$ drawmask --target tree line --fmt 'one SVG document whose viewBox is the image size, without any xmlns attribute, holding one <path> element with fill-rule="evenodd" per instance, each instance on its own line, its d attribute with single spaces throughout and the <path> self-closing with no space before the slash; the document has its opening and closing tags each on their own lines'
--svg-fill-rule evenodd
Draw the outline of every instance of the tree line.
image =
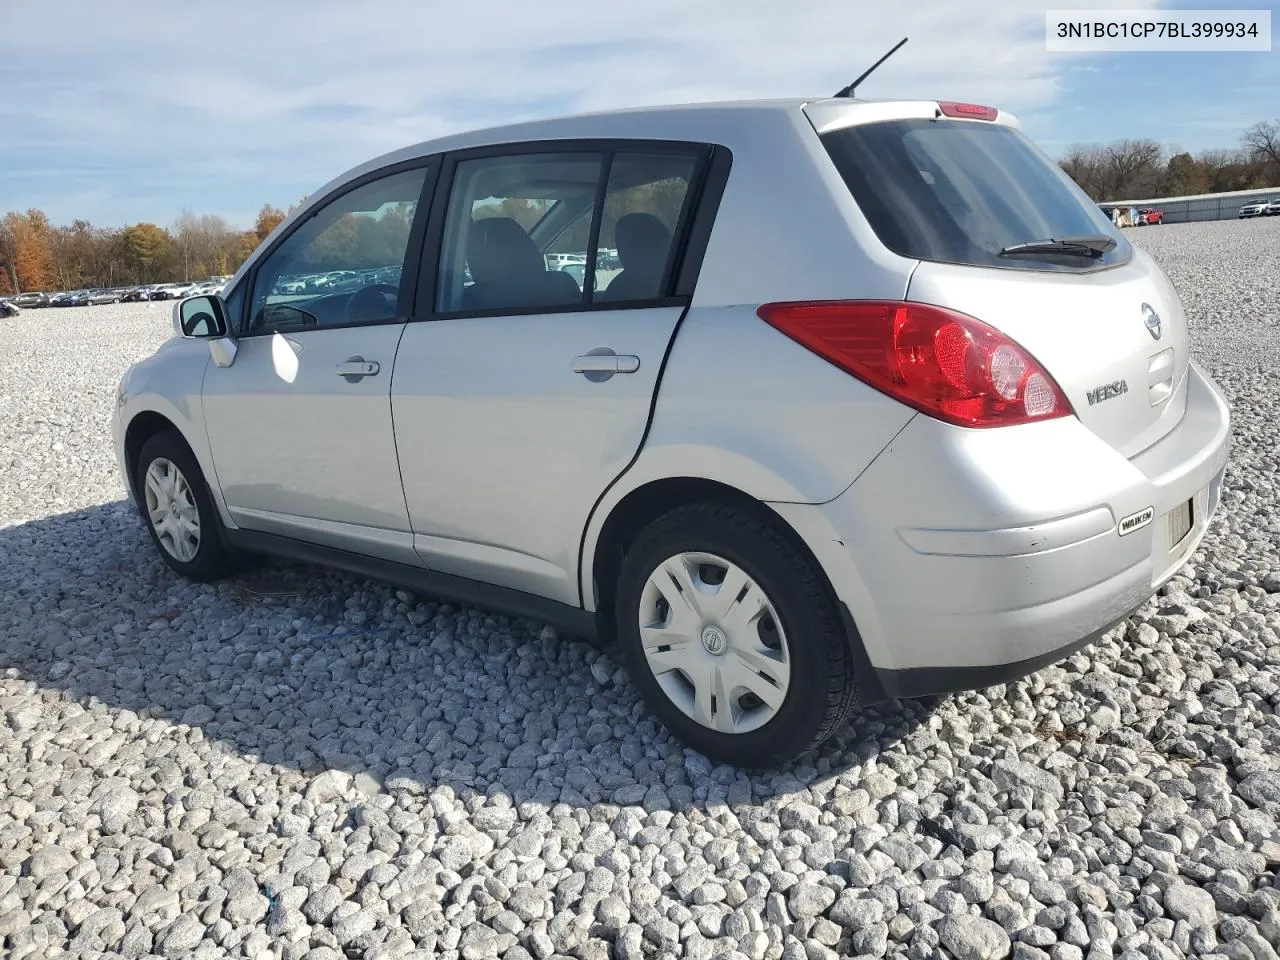
<svg viewBox="0 0 1280 960">
<path fill-rule="evenodd" d="M 145 222 L 119 228 L 97 227 L 82 219 L 57 227 L 38 209 L 8 212 L 0 222 L 0 294 L 206 279 L 210 276 L 232 274 L 287 214 L 269 203 L 261 208 L 252 229 L 240 231 L 220 216 L 183 211 L 168 228 Z M 1172 153 L 1152 139 L 1123 139 L 1106 145 L 1073 145 L 1060 161 L 1062 168 L 1097 202 L 1280 187 L 1280 122 L 1263 121 L 1244 131 L 1238 148 L 1205 151 L 1195 156 L 1186 152 Z M 519 208 L 492 212 L 523 220 L 537 212 L 511 200 Z M 353 221 L 335 232 L 335 238 L 351 241 L 363 227 Z M 669 198 L 678 211 L 678 198 L 653 197 L 651 206 Z M 606 226 L 617 218 L 606 215 Z"/>
<path fill-rule="evenodd" d="M 1209 150 L 1194 156 L 1186 152 L 1172 153 L 1153 139 L 1125 139 L 1102 145 L 1077 145 L 1070 148 L 1060 162 L 1063 169 L 1097 202 L 1181 196 L 1273 187 L 1280 187 L 1280 122 L 1263 121 L 1243 132 L 1238 148 Z"/>
<path fill-rule="evenodd" d="M 167 228 L 146 221 L 119 228 L 102 228 L 80 219 L 63 226 L 53 225 L 42 210 L 10 211 L 0 221 L 0 295 L 32 291 L 56 291 L 204 279 L 234 273 L 264 238 L 285 218 L 287 212 L 268 204 L 261 209 L 251 230 L 238 230 L 220 216 L 185 211 Z"/>
</svg>

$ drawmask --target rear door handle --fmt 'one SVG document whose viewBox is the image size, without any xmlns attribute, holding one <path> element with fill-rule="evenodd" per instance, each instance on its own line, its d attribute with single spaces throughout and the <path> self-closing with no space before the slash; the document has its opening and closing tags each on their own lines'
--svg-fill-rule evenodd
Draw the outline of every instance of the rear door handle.
<svg viewBox="0 0 1280 960">
<path fill-rule="evenodd" d="M 357 382 L 365 377 L 378 375 L 381 366 L 375 361 L 367 361 L 362 357 L 357 355 L 337 364 L 335 373 L 350 382 Z"/>
<path fill-rule="evenodd" d="M 581 374 L 606 374 L 610 375 L 624 373 L 628 374 L 638 372 L 640 365 L 640 360 L 638 356 L 609 354 L 590 354 L 577 357 L 572 360 L 571 367 L 573 372 Z"/>
</svg>

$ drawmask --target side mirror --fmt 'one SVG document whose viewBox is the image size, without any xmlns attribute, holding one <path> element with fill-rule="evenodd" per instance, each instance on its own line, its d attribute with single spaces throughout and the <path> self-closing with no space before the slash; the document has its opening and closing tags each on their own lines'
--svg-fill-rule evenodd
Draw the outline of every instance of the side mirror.
<svg viewBox="0 0 1280 960">
<path fill-rule="evenodd" d="M 186 298 L 178 302 L 173 309 L 173 322 L 176 334 L 186 339 L 203 339 L 209 341 L 210 351 L 216 364 L 222 367 L 230 366 L 235 357 L 237 345 L 231 336 L 224 306 L 220 297 L 206 295 Z"/>
<path fill-rule="evenodd" d="M 228 331 L 224 308 L 219 298 L 211 296 L 197 296 L 184 299 L 175 304 L 173 315 L 175 331 L 179 336 L 194 339 L 209 339 L 226 336 Z"/>
</svg>

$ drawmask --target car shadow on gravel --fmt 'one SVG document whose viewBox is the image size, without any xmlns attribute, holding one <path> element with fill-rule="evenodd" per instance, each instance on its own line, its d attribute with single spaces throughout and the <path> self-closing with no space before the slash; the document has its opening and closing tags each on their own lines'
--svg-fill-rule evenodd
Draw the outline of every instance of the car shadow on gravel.
<svg viewBox="0 0 1280 960">
<path fill-rule="evenodd" d="M 799 790 L 868 760 L 925 726 L 932 707 L 918 700 L 866 708 L 815 754 L 778 770 L 751 775 L 684 750 L 651 719 L 617 662 L 592 644 L 560 639 L 540 624 L 405 594 L 388 585 L 313 567 L 265 563 L 237 578 L 208 586 L 183 581 L 161 562 L 133 508 L 122 501 L 0 529 L 0 672 L 112 714 L 102 722 L 154 742 L 176 735 L 137 728 L 159 720 L 178 725 L 178 739 L 217 742 L 242 759 L 274 765 L 283 780 L 337 770 L 353 776 L 359 788 L 422 791 L 447 783 L 462 797 L 506 795 L 512 803 L 629 804 L 675 809 L 755 802 Z"/>
</svg>

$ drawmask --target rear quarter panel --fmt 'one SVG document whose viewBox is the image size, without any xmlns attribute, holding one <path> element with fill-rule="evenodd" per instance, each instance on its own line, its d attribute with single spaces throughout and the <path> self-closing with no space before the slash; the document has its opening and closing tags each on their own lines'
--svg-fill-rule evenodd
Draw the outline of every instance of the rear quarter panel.
<svg viewBox="0 0 1280 960">
<path fill-rule="evenodd" d="M 669 478 L 700 478 L 728 485 L 762 502 L 823 503 L 842 494 L 916 413 L 856 380 L 767 325 L 748 307 L 691 309 L 680 328 L 659 388 L 649 434 L 636 460 L 623 476 L 608 490 L 589 521 L 583 554 L 582 589 L 589 609 L 595 609 L 593 558 L 604 522 L 622 499 L 646 484 Z"/>
</svg>

